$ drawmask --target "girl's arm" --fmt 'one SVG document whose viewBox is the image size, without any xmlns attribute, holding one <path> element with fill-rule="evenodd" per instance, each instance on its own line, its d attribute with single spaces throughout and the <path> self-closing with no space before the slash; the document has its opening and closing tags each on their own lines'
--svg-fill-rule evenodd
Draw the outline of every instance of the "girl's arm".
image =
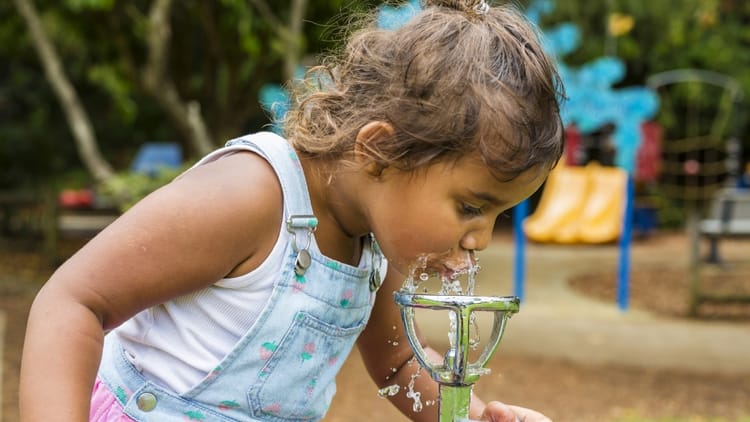
<svg viewBox="0 0 750 422">
<path fill-rule="evenodd" d="M 99 234 L 57 270 L 39 293 L 31 308 L 22 360 L 20 388 L 20 407 L 22 421 L 88 421 L 91 393 L 100 359 L 104 332 L 117 326 L 143 309 L 205 287 L 226 276 L 245 273 L 257 267 L 266 257 L 276 242 L 282 213 L 282 193 L 273 171 L 263 159 L 251 153 L 239 153 L 196 168 L 145 198 Z"/>
<path fill-rule="evenodd" d="M 438 385 L 425 370 L 421 370 L 419 364 L 413 358 L 413 352 L 408 343 L 400 315 L 400 309 L 393 299 L 393 293 L 402 287 L 404 277 L 389 266 L 388 274 L 381 287 L 368 325 L 358 341 L 358 346 L 367 370 L 377 386 L 381 388 L 395 384 L 399 385 L 399 393 L 388 398 L 404 415 L 415 421 L 438 421 Z M 527 422 L 549 422 L 548 418 L 538 412 L 515 406 L 510 406 L 497 402 L 485 403 L 476 396 L 472 395 L 470 413 L 470 418 L 474 420 L 486 420 L 496 422 L 516 422 L 521 419 Z M 422 408 L 420 412 L 413 411 L 414 399 L 407 396 L 409 382 L 419 369 L 421 373 L 415 380 L 413 391 L 420 393 Z M 443 358 L 438 352 L 427 346 L 424 338 L 418 334 L 421 342 L 431 361 L 440 362 Z"/>
</svg>

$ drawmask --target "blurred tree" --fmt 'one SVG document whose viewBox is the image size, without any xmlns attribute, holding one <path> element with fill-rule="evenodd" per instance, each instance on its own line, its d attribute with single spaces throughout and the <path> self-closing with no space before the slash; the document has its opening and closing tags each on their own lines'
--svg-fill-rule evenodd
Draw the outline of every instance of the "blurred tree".
<svg viewBox="0 0 750 422">
<path fill-rule="evenodd" d="M 267 82 L 284 83 L 307 54 L 319 52 L 336 45 L 338 39 L 329 36 L 331 18 L 342 13 L 344 0 L 293 0 L 273 4 L 265 0 L 220 0 L 209 2 L 197 0 L 141 0 L 127 1 L 105 0 L 13 0 L 18 7 L 37 4 L 39 29 L 46 32 L 50 47 L 55 49 L 74 94 L 78 94 L 80 109 L 88 111 L 93 142 L 98 138 L 103 153 L 118 169 L 126 165 L 139 144 L 148 140 L 178 140 L 187 150 L 188 157 L 204 154 L 226 139 L 258 128 L 268 122 L 258 102 L 258 90 Z M 29 46 L 31 32 L 19 23 L 21 17 L 4 5 L 0 6 L 0 55 L 6 55 L 7 62 L 23 63 L 23 68 L 0 70 L 0 78 L 13 83 L 24 74 L 38 79 L 26 86 L 27 91 L 10 89 L 14 95 L 32 98 L 39 92 L 44 99 L 41 103 L 28 104 L 29 109 L 49 104 L 49 92 L 43 85 L 26 49 L 12 47 L 14 43 Z M 28 141 L 12 119 L 0 121 L 0 135 L 4 137 L 1 153 L 14 151 L 6 144 Z M 45 115 L 35 125 L 52 127 L 60 116 L 53 112 Z M 101 175 L 90 162 L 81 157 L 92 175 Z M 61 103 L 68 114 L 73 107 L 68 96 L 60 96 L 68 101 Z M 70 140 L 59 132 L 51 146 Z M 345 8 L 345 14 L 357 12 L 368 4 Z M 10 101 L 0 88 L 0 108 Z M 81 127 L 71 124 L 73 133 Z"/>
<path fill-rule="evenodd" d="M 50 40 L 40 20 L 32 0 L 14 0 L 15 5 L 25 21 L 37 52 L 43 65 L 47 79 L 55 91 L 75 138 L 79 153 L 83 161 L 96 181 L 104 181 L 113 176 L 113 171 L 109 163 L 104 160 L 99 150 L 90 120 L 75 90 L 64 71 L 63 66 L 54 45 Z"/>
<path fill-rule="evenodd" d="M 213 0 L 34 0 L 42 24 L 56 48 L 66 75 L 88 114 L 103 157 L 116 169 L 126 168 L 140 143 L 156 140 L 180 142 L 191 158 L 231 137 L 260 128 L 269 122 L 258 102 L 258 91 L 267 83 L 285 84 L 298 61 L 306 61 L 308 56 L 336 46 L 343 38 L 334 29 L 348 26 L 350 14 L 372 9 L 384 1 L 318 0 Z M 642 85 L 650 74 L 689 66 L 733 75 L 750 94 L 749 55 L 745 53 L 750 44 L 750 2 L 742 0 L 679 0 L 672 2 L 629 0 L 610 0 L 599 2 L 556 0 L 553 12 L 545 15 L 542 28 L 561 22 L 572 22 L 581 28 L 582 44 L 565 59 L 573 67 L 611 53 L 626 61 L 627 71 L 619 86 Z M 28 179 L 28 172 L 43 179 L 80 165 L 71 132 L 44 75 L 25 24 L 11 2 L 0 3 L 0 187 Z M 328 25 L 334 16 L 344 17 Z M 522 7 L 531 0 L 518 0 Z"/>
<path fill-rule="evenodd" d="M 750 46 L 750 2 L 743 0 L 680 0 L 674 1 L 608 0 L 599 2 L 542 0 L 548 2 L 552 10 L 543 20 L 542 28 L 564 22 L 573 22 L 580 28 L 583 41 L 578 49 L 566 57 L 566 63 L 574 66 L 583 64 L 595 57 L 606 55 L 615 55 L 624 61 L 627 67 L 626 76 L 619 84 L 620 86 L 643 85 L 649 76 L 664 71 L 686 68 L 709 70 L 731 76 L 739 81 L 746 96 L 750 95 L 750 74 L 744 70 L 750 66 L 750 54 L 746 54 Z M 745 119 L 733 122 L 744 142 L 745 160 L 750 160 L 750 135 Z M 707 99 L 707 104 L 715 103 L 714 99 Z M 741 109 L 737 115 L 745 116 Z"/>
</svg>

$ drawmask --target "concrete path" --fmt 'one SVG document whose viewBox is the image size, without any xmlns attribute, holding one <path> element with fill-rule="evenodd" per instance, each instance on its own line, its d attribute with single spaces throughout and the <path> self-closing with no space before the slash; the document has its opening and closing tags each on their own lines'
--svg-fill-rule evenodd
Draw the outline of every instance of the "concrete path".
<svg viewBox="0 0 750 422">
<path fill-rule="evenodd" d="M 568 246 L 530 245 L 527 249 L 527 277 L 524 302 L 519 313 L 511 319 L 495 359 L 511 355 L 554 357 L 587 364 L 615 364 L 710 373 L 750 373 L 750 323 L 706 321 L 662 317 L 638 310 L 620 311 L 615 302 L 605 303 L 585 297 L 571 290 L 566 282 L 572 275 L 616 269 L 620 252 L 617 246 Z M 479 255 L 482 268 L 478 282 L 478 294 L 497 295 L 513 294 L 512 284 L 514 251 L 511 241 L 499 241 Z M 670 265 L 686 265 L 688 245 L 684 245 L 685 254 L 671 246 L 648 245 L 646 240 L 644 246 L 635 245 L 631 252 L 633 267 L 671 261 Z M 433 343 L 447 340 L 447 317 L 426 316 L 425 310 L 418 317 L 419 326 Z M 489 318 L 480 318 L 480 325 L 491 325 Z"/>
</svg>

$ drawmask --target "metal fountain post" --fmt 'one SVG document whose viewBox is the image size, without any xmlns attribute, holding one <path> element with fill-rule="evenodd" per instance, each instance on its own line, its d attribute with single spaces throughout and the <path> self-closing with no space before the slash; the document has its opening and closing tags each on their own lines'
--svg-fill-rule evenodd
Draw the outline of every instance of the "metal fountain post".
<svg viewBox="0 0 750 422">
<path fill-rule="evenodd" d="M 513 314 L 518 312 L 520 302 L 518 298 L 513 296 L 496 297 L 492 296 L 464 296 L 415 294 L 402 290 L 394 293 L 394 299 L 401 309 L 402 320 L 405 327 L 407 338 L 416 358 L 421 365 L 439 385 L 439 422 L 450 422 L 468 420 L 472 385 L 477 382 L 480 376 L 489 372 L 485 366 L 494 354 L 500 342 L 508 320 Z M 453 312 L 456 318 L 456 326 L 455 337 L 451 347 L 446 353 L 442 364 L 431 362 L 428 358 L 416 335 L 414 316 L 414 308 L 438 310 L 447 310 Z M 474 311 L 488 311 L 494 313 L 494 321 L 491 334 L 482 352 L 475 362 L 468 362 L 469 355 L 471 316 Z"/>
</svg>

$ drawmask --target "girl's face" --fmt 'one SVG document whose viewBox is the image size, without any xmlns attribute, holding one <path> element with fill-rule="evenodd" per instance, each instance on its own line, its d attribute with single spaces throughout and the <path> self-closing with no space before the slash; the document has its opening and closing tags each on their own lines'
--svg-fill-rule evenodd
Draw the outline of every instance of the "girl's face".
<svg viewBox="0 0 750 422">
<path fill-rule="evenodd" d="M 475 154 L 453 162 L 440 162 L 414 172 L 405 172 L 390 168 L 385 169 L 380 180 L 374 183 L 372 200 L 368 208 L 370 227 L 390 265 L 406 276 L 416 266 L 431 273 L 450 274 L 467 266 L 467 251 L 478 251 L 487 247 L 491 239 L 494 224 L 498 216 L 535 192 L 546 178 L 548 172 L 538 168 L 531 169 L 509 182 L 499 182 Z"/>
</svg>

